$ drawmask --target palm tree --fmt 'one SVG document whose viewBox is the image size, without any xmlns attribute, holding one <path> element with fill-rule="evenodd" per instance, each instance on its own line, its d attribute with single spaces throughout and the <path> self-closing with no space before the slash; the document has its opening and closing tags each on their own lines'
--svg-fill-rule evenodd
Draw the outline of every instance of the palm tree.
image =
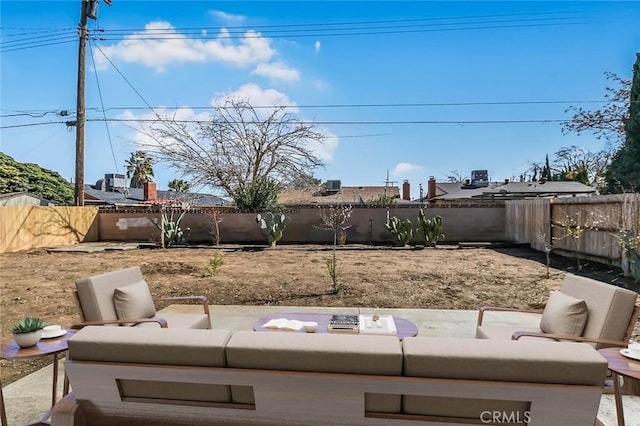
<svg viewBox="0 0 640 426">
<path fill-rule="evenodd" d="M 171 190 L 178 192 L 188 192 L 190 188 L 190 184 L 186 181 L 182 179 L 174 179 L 168 183 L 168 187 L 170 191 Z"/>
<path fill-rule="evenodd" d="M 136 151 L 135 153 L 131 153 L 130 159 L 126 161 L 127 177 L 130 178 L 130 188 L 142 188 L 144 183 L 152 181 L 152 177 L 154 176 L 153 167 L 154 160 L 148 156 L 144 151 Z"/>
</svg>

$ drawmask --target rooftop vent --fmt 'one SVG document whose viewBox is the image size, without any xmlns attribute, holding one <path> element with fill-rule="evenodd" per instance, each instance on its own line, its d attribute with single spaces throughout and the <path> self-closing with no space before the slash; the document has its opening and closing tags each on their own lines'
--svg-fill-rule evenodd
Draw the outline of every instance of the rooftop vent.
<svg viewBox="0 0 640 426">
<path fill-rule="evenodd" d="M 116 191 L 120 188 L 127 187 L 127 183 L 126 178 L 124 174 L 118 174 L 113 173 L 109 174 L 105 174 L 103 182 L 103 186 L 105 191 Z"/>
<path fill-rule="evenodd" d="M 326 189 L 325 190 L 326 193 L 336 193 L 340 191 L 341 187 L 341 181 L 339 180 L 328 180 L 325 185 Z"/>
<path fill-rule="evenodd" d="M 488 177 L 488 170 L 475 170 L 471 171 L 471 178 L 472 184 L 476 187 L 487 187 L 488 185 L 489 178 Z"/>
</svg>

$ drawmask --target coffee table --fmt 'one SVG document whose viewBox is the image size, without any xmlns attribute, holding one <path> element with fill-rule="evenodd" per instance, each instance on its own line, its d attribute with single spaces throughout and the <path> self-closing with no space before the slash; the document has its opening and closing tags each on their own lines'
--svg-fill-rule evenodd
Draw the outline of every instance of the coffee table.
<svg viewBox="0 0 640 426">
<path fill-rule="evenodd" d="M 253 325 L 253 330 L 260 332 L 281 332 L 285 330 L 271 329 L 262 326 L 272 319 L 285 318 L 290 320 L 309 321 L 314 321 L 318 323 L 315 333 L 329 333 L 328 329 L 328 325 L 332 315 L 331 313 L 275 313 L 259 318 Z M 394 316 L 394 320 L 397 331 L 397 337 L 401 339 L 418 335 L 418 328 L 412 321 Z M 296 332 L 305 333 L 304 329 L 297 331 L 287 330 L 287 332 Z"/>
<path fill-rule="evenodd" d="M 640 362 L 624 356 L 620 353 L 621 348 L 617 347 L 618 348 L 608 348 L 597 350 L 608 362 L 608 368 L 612 374 L 615 401 L 618 426 L 624 426 L 625 424 L 621 392 L 618 376 L 622 376 L 632 380 L 640 380 Z"/>
<path fill-rule="evenodd" d="M 67 333 L 61 337 L 40 340 L 35 346 L 27 348 L 20 348 L 13 339 L 1 342 L 1 359 L 14 360 L 43 357 L 44 356 L 53 355 L 53 373 L 52 396 L 52 409 L 57 401 L 58 355 L 68 350 L 67 340 L 77 331 L 75 330 L 67 329 Z M 7 421 L 1 382 L 0 384 L 0 422 L 2 426 L 7 426 Z M 69 383 L 65 374 L 63 389 L 63 396 L 68 393 Z M 50 416 L 48 412 L 38 424 L 46 424 L 45 420 Z"/>
</svg>

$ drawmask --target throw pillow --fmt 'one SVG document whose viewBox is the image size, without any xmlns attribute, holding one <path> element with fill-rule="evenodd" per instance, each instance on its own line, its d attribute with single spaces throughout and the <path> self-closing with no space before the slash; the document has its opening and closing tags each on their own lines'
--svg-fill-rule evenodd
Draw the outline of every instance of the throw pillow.
<svg viewBox="0 0 640 426">
<path fill-rule="evenodd" d="M 149 318 L 155 316 L 156 310 L 152 296 L 145 281 L 138 281 L 140 282 L 121 287 L 115 289 L 113 301 L 118 319 L 130 319 Z"/>
<path fill-rule="evenodd" d="M 586 325 L 588 312 L 585 301 L 567 295 L 559 291 L 553 291 L 550 296 L 543 312 L 540 324 L 540 328 L 543 332 L 562 335 L 581 336 Z"/>
</svg>

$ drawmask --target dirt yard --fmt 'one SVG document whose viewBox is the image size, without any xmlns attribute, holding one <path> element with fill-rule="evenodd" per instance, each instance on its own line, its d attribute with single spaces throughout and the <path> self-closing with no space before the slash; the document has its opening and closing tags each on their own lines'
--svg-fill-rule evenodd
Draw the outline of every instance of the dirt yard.
<svg viewBox="0 0 640 426">
<path fill-rule="evenodd" d="M 10 326 L 24 316 L 37 316 L 52 324 L 61 324 L 65 327 L 80 321 L 72 293 L 77 279 L 121 268 L 140 265 L 154 295 L 205 294 L 211 304 L 380 307 L 454 309 L 474 309 L 483 304 L 528 308 L 542 308 L 550 291 L 559 286 L 566 271 L 575 272 L 576 263 L 558 256 L 552 256 L 550 278 L 546 278 L 544 254 L 521 248 L 506 248 L 502 249 L 442 247 L 424 250 L 371 248 L 348 246 L 337 251 L 339 292 L 334 294 L 326 263 L 332 252 L 323 246 L 281 246 L 274 249 L 249 251 L 238 247 L 217 248 L 225 264 L 212 276 L 207 271 L 207 266 L 216 252 L 216 248 L 182 249 L 144 249 L 90 253 L 51 253 L 41 250 L 0 255 L 1 290 L 0 299 L 0 323 L 2 340 L 11 339 Z M 52 361 L 41 359 L 33 361 L 0 361 L 0 377 L 4 386 Z M 591 263 L 584 265 L 579 273 L 624 286 L 632 286 L 632 282 L 622 276 L 619 269 Z"/>
</svg>

